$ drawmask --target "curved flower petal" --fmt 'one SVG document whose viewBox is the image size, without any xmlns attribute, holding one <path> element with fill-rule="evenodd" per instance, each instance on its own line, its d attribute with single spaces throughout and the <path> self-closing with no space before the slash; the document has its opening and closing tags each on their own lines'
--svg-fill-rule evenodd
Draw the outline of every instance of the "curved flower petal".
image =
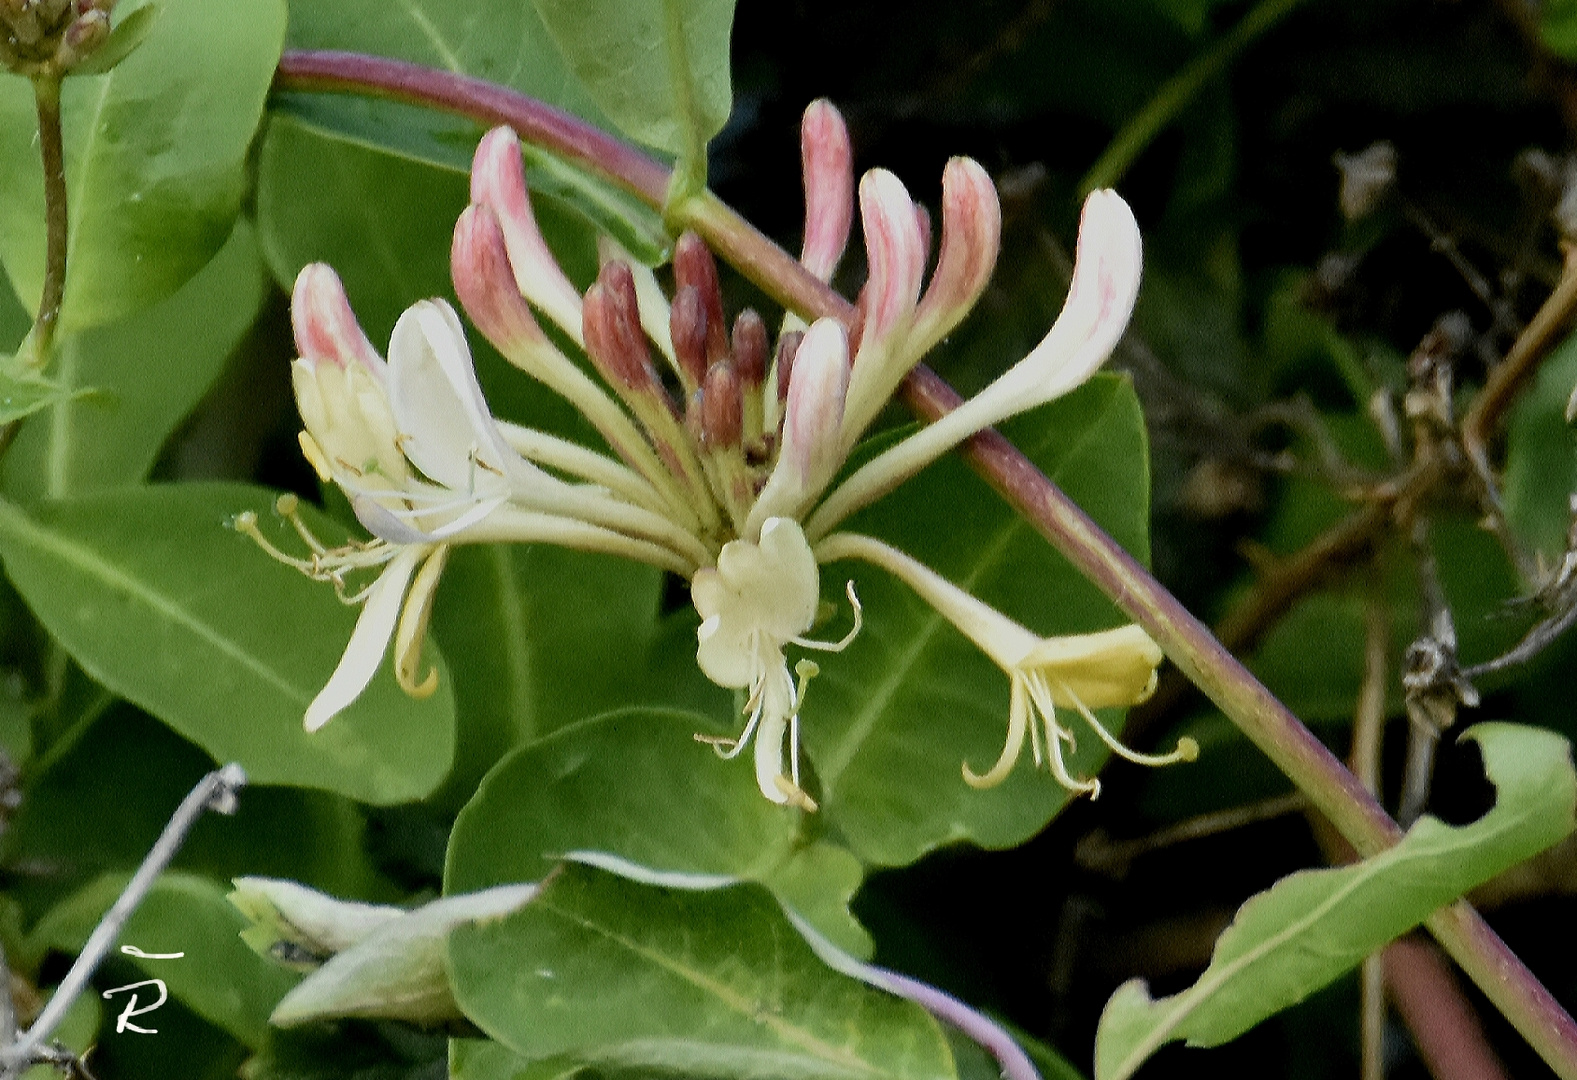
<svg viewBox="0 0 1577 1080">
<path fill-rule="evenodd" d="M 904 350 L 913 363 L 952 330 L 969 312 L 989 281 L 1000 248 L 1001 212 L 996 190 L 986 170 L 969 158 L 955 158 L 947 163 L 942 180 L 942 235 L 936 270 L 917 310 L 914 328 Z"/>
<path fill-rule="evenodd" d="M 357 699 L 371 681 L 393 637 L 405 592 L 417 565 L 428 550 L 423 547 L 410 547 L 400 552 L 387 566 L 370 590 L 341 661 L 327 683 L 310 704 L 304 716 L 304 727 L 309 732 L 315 732 Z"/>
<path fill-rule="evenodd" d="M 843 462 L 842 426 L 850 376 L 847 339 L 843 326 L 834 319 L 818 319 L 806 333 L 792 361 L 778 461 L 751 510 L 743 535 L 750 536 L 771 516 L 797 516 L 819 496 Z"/>
<path fill-rule="evenodd" d="M 458 317 L 442 300 L 418 302 L 401 316 L 391 337 L 389 392 L 394 418 L 402 434 L 401 446 L 409 460 L 432 480 L 455 491 L 486 500 L 508 490 L 547 482 L 547 476 L 509 449 L 489 411 L 481 391 Z"/>
</svg>

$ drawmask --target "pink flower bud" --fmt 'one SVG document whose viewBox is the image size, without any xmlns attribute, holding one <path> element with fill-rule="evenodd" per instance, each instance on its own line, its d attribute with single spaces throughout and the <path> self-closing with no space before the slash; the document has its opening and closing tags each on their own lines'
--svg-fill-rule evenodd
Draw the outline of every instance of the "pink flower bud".
<svg viewBox="0 0 1577 1080">
<path fill-rule="evenodd" d="M 866 288 L 866 316 L 861 349 L 873 341 L 882 346 L 905 324 L 913 312 L 919 296 L 927 255 L 915 206 L 898 177 L 884 170 L 872 170 L 866 174 L 860 185 L 860 201 L 870 274 Z"/>
<path fill-rule="evenodd" d="M 852 156 L 848 131 L 841 115 L 831 103 L 823 99 L 812 103 L 807 109 L 802 120 L 801 144 L 806 204 L 806 215 L 804 244 L 800 261 L 813 274 L 823 281 L 830 281 L 846 247 L 852 223 L 853 209 L 853 185 Z"/>
<path fill-rule="evenodd" d="M 588 291 L 583 302 L 584 334 L 587 352 L 600 372 L 610 383 L 628 390 L 647 392 L 655 387 L 660 389 L 640 322 L 633 278 L 628 266 L 621 262 L 610 262 L 604 266 L 597 282 Z"/>
<path fill-rule="evenodd" d="M 456 225 L 451 252 L 452 277 L 457 296 L 473 323 L 504 353 L 510 353 L 520 346 L 544 341 L 544 335 L 516 283 L 511 268 L 502 230 L 493 211 L 485 205 L 473 205 L 463 211 Z"/>
<path fill-rule="evenodd" d="M 385 363 L 359 326 L 340 280 L 334 270 L 325 263 L 312 263 L 301 269 L 293 287 L 291 313 L 297 351 L 301 358 L 316 363 L 328 362 L 343 367 L 358 362 L 381 379 L 385 372 Z"/>
<path fill-rule="evenodd" d="M 769 348 L 768 334 L 764 320 L 755 310 L 746 308 L 735 320 L 732 335 L 732 347 L 733 365 L 743 386 L 753 389 L 760 386 L 765 380 L 767 355 Z"/>
<path fill-rule="evenodd" d="M 740 379 L 732 363 L 724 362 L 711 366 L 700 392 L 699 431 L 701 445 L 708 449 L 730 449 L 739 447 L 742 436 L 743 414 L 743 397 Z"/>
<path fill-rule="evenodd" d="M 970 310 L 989 280 L 1000 247 L 1001 215 L 997 194 L 989 176 L 981 166 L 968 158 L 954 158 L 948 163 L 943 175 L 941 247 L 935 272 L 919 306 L 912 349 L 917 357 L 948 333 Z"/>
<path fill-rule="evenodd" d="M 779 339 L 775 362 L 778 398 L 781 403 L 786 400 L 792 377 L 793 360 L 804 338 L 804 331 L 795 330 L 784 334 Z"/>
<path fill-rule="evenodd" d="M 673 267 L 677 287 L 694 286 L 703 302 L 707 318 L 706 352 L 709 365 L 728 358 L 727 324 L 723 312 L 723 304 L 717 268 L 714 258 L 702 239 L 692 231 L 686 231 L 676 242 L 673 255 Z"/>
<path fill-rule="evenodd" d="M 782 459 L 791 465 L 803 485 L 817 488 L 831 478 L 841 458 L 839 441 L 850 370 L 846 335 L 841 324 L 831 319 L 819 319 L 806 333 L 793 359 L 782 437 Z"/>
<path fill-rule="evenodd" d="M 708 366 L 707 349 L 708 320 L 705 302 L 694 285 L 681 285 L 676 292 L 670 310 L 670 333 L 676 356 L 681 369 L 692 385 L 699 386 L 705 377 Z"/>
<path fill-rule="evenodd" d="M 471 174 L 471 202 L 489 207 L 497 217 L 519 292 L 579 343 L 582 330 L 579 293 L 567 278 L 543 238 L 531 210 L 518 138 L 510 127 L 498 127 L 487 133 L 478 144 Z"/>
</svg>

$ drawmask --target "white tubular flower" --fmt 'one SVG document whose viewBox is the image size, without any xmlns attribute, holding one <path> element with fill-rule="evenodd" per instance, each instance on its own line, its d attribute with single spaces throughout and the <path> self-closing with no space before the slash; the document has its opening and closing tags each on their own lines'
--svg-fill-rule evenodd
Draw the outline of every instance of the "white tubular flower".
<svg viewBox="0 0 1577 1080">
<path fill-rule="evenodd" d="M 977 788 L 992 787 L 1004 780 L 1020 756 L 1026 732 L 1030 737 L 1035 765 L 1043 763 L 1042 738 L 1051 773 L 1062 786 L 1077 794 L 1097 795 L 1101 786 L 1095 778 L 1074 778 L 1068 771 L 1061 751 L 1065 742 L 1070 750 L 1077 745 L 1072 731 L 1058 720 L 1057 709 L 1073 709 L 1112 752 L 1139 764 L 1158 766 L 1197 758 L 1197 744 L 1185 737 L 1170 755 L 1142 755 L 1123 746 L 1093 714 L 1096 708 L 1135 705 L 1147 699 L 1155 688 L 1162 651 L 1139 626 L 1130 625 L 1096 633 L 1043 638 L 975 598 L 909 556 L 873 538 L 851 533 L 835 533 L 816 546 L 815 557 L 822 562 L 858 557 L 879 566 L 907 584 L 997 664 L 1011 680 L 1010 711 L 1006 743 L 996 763 L 982 775 L 962 764 L 964 781 Z"/>
<path fill-rule="evenodd" d="M 792 519 L 775 517 L 764 522 L 758 543 L 737 539 L 723 546 L 715 567 L 699 570 L 691 581 L 692 600 L 703 621 L 698 629 L 697 663 L 705 675 L 720 686 L 748 690 L 745 711 L 749 718 L 742 734 L 734 740 L 701 739 L 712 743 L 725 758 L 736 756 L 755 735 L 755 771 L 760 790 L 771 801 L 815 811 L 816 805 L 800 787 L 798 752 L 798 712 L 802 699 L 803 681 L 797 690 L 782 649 L 791 642 L 806 648 L 841 651 L 858 631 L 858 607 L 856 603 L 856 629 L 842 642 L 831 644 L 807 640 L 804 636 L 814 624 L 820 598 L 818 566 L 799 526 Z M 785 776 L 782 745 L 786 732 L 791 738 L 791 771 Z M 802 681 L 815 671 L 802 669 Z"/>
</svg>

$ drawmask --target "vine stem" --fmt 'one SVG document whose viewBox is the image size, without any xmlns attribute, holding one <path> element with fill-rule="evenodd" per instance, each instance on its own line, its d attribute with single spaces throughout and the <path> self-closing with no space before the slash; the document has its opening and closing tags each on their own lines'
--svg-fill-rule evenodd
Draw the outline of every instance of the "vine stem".
<svg viewBox="0 0 1577 1080">
<path fill-rule="evenodd" d="M 28 351 L 27 363 L 34 368 L 42 368 L 48 359 L 63 300 L 68 249 L 68 213 L 61 117 L 61 75 L 41 74 L 32 77 L 39 132 L 44 184 L 46 235 L 45 273 L 38 314 L 23 350 Z"/>
<path fill-rule="evenodd" d="M 966 459 L 1026 520 L 1160 644 L 1170 659 L 1289 777 L 1362 857 L 1398 843 L 1403 832 L 1359 782 L 1183 605 L 1001 435 L 988 429 L 961 447 Z M 485 124 L 510 124 L 525 138 L 599 175 L 662 211 L 669 180 L 666 168 L 560 110 L 480 80 L 392 60 L 342 53 L 286 52 L 274 81 L 279 90 L 321 90 L 384 97 L 455 113 Z M 1469 976 L 1561 1077 L 1577 1080 L 1577 1024 L 1466 901 L 1459 901 L 1428 919 L 1429 929 Z M 670 220 L 695 229 L 722 257 L 769 294 L 804 316 L 852 317 L 852 306 L 708 191 L 666 207 Z M 924 365 L 916 365 L 903 386 L 904 401 L 922 418 L 933 421 L 962 403 L 955 390 Z"/>
</svg>

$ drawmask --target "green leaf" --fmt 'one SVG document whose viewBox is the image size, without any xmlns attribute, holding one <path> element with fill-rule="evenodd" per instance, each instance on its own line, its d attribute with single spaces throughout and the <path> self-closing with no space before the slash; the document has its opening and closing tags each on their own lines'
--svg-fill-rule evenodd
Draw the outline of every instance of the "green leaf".
<svg viewBox="0 0 1577 1080">
<path fill-rule="evenodd" d="M 464 118 L 417 107 L 373 99 L 298 93 L 278 94 L 272 102 L 275 117 L 288 117 L 306 129 L 330 139 L 468 177 L 475 149 L 484 128 Z M 665 261 L 670 244 L 659 214 L 631 195 L 532 144 L 522 144 L 528 188 L 538 203 L 570 209 L 585 219 L 583 226 L 611 235 L 633 255 L 650 266 Z"/>
<path fill-rule="evenodd" d="M 865 608 L 865 629 L 844 654 L 826 658 L 809 688 L 802 713 L 804 743 L 820 781 L 823 810 L 860 857 L 871 864 L 904 865 L 943 843 L 966 840 L 988 847 L 1012 847 L 1040 830 L 1068 800 L 1064 789 L 1025 757 L 1003 785 L 982 792 L 968 787 L 959 772 L 966 761 L 979 771 L 996 760 L 1006 736 L 1009 680 L 996 666 L 905 586 L 864 564 L 838 563 L 822 568 L 828 595 L 840 595 L 845 578 L 853 578 Z M 850 528 L 886 539 L 1040 634 L 1094 631 L 1122 623 L 1112 604 L 958 460 L 949 456 L 850 522 Z M 1148 454 L 1140 408 L 1126 379 L 1102 375 L 1078 392 L 1020 418 L 1005 428 L 1010 438 L 1129 551 L 1147 559 Z M 1083 737 L 1069 767 L 1077 774 L 1093 773 L 1106 758 L 1103 745 Z"/>
<path fill-rule="evenodd" d="M 255 783 L 318 787 L 379 805 L 417 799 L 431 792 L 448 771 L 453 751 L 454 710 L 446 671 L 439 692 L 425 702 L 407 698 L 383 671 L 355 704 L 321 731 L 310 735 L 302 729 L 302 715 L 343 654 L 357 612 L 336 599 L 333 589 L 274 562 L 226 524 L 239 512 L 251 510 L 282 546 L 300 543 L 272 513 L 273 493 L 241 485 L 187 484 L 109 492 L 42 506 L 32 518 L 11 504 L 0 503 L 0 549 L 8 574 L 45 626 L 97 681 L 155 715 L 221 761 L 239 761 Z M 326 519 L 304 507 L 312 526 L 327 543 L 341 542 L 345 534 Z"/>
<path fill-rule="evenodd" d="M 134 483 L 146 477 L 167 437 L 208 391 L 263 304 L 266 283 L 254 229 L 243 220 L 216 257 L 174 295 L 123 320 L 57 339 L 57 357 L 51 373 L 69 397 L 51 407 L 47 416 L 23 427 L 4 462 L 4 488 L 11 498 L 26 502 Z"/>
<path fill-rule="evenodd" d="M 630 137 L 686 159 L 704 162 L 705 144 L 724 126 L 732 105 L 728 51 L 734 11 L 734 0 L 535 0 L 536 9 L 565 57 L 603 111 Z"/>
<path fill-rule="evenodd" d="M 238 938 L 247 921 L 226 902 L 224 889 L 206 877 L 169 871 L 157 881 L 116 941 L 122 956 L 142 970 L 146 977 L 164 980 L 172 996 L 252 1049 L 261 1046 L 266 1033 L 268 1014 L 297 981 L 297 977 L 253 954 Z M 76 954 L 129 880 L 125 875 L 110 875 L 97 881 L 51 912 L 33 932 L 35 949 L 51 948 Z M 127 946 L 145 953 L 185 953 L 173 959 L 141 958 L 123 951 Z M 124 995 L 110 999 L 110 1010 L 120 1011 L 127 1000 Z"/>
<path fill-rule="evenodd" d="M 232 231 L 246 188 L 246 159 L 284 38 L 285 0 L 257 0 L 241 4 L 216 4 L 203 0 L 167 0 L 142 45 L 107 75 L 66 79 L 62 99 L 70 223 L 67 282 L 59 326 L 63 334 L 114 320 L 165 298 L 210 260 Z M 31 89 L 23 79 L 0 81 L 0 191 L 0 255 L 26 306 L 35 310 L 42 289 L 45 244 L 42 173 Z"/>
<path fill-rule="evenodd" d="M 536 739 L 575 721 L 651 698 L 642 680 L 644 657 L 656 632 L 662 585 L 661 572 L 626 560 L 544 545 L 488 545 L 459 548 L 451 556 L 433 614 L 433 633 L 452 663 L 460 719 L 457 766 L 449 785 L 467 799 L 481 776 L 515 745 Z"/>
<path fill-rule="evenodd" d="M 760 881 L 841 947 L 867 957 L 871 941 L 846 908 L 862 874 L 857 859 L 829 843 L 808 845 L 800 836 L 800 816 L 763 799 L 747 761 L 722 762 L 693 735 L 716 733 L 715 721 L 696 714 L 652 709 L 628 709 L 572 726 L 514 752 L 493 770 L 458 817 L 451 835 L 445 878 L 446 893 L 464 893 L 513 882 L 540 880 L 563 855 L 573 852 L 605 852 L 651 871 Z"/>
<path fill-rule="evenodd" d="M 13 357 L 0 357 L 0 424 L 9 424 L 55 404 L 67 401 L 72 397 L 72 389 L 58 382 L 46 379 L 29 369 L 16 363 Z"/>
<path fill-rule="evenodd" d="M 704 892 L 644 886 L 585 866 L 566 865 L 523 910 L 495 924 L 461 927 L 450 938 L 449 957 L 456 998 L 468 1016 L 497 1041 L 531 1061 L 565 1055 L 596 1064 L 657 1069 L 698 1076 L 851 1077 L 953 1077 L 955 1073 L 947 1042 L 933 1020 L 917 1007 L 865 986 L 826 967 L 787 920 L 774 897 L 757 885 L 738 885 Z"/>
<path fill-rule="evenodd" d="M 1577 778 L 1566 739 L 1543 729 L 1483 723 L 1463 735 L 1479 743 L 1487 776 L 1497 789 L 1497 805 L 1476 823 L 1454 828 L 1428 816 L 1419 820 L 1398 846 L 1352 866 L 1295 873 L 1246 903 L 1217 943 L 1210 966 L 1191 989 L 1153 1002 L 1140 979 L 1121 986 L 1105 1007 L 1097 1037 L 1096 1080 L 1123 1080 L 1162 1045 L 1180 1038 L 1195 1046 L 1215 1046 L 1234 1038 L 1261 1020 L 1303 999 L 1471 888 L 1562 839 L 1572 831 L 1577 803 Z"/>
</svg>

